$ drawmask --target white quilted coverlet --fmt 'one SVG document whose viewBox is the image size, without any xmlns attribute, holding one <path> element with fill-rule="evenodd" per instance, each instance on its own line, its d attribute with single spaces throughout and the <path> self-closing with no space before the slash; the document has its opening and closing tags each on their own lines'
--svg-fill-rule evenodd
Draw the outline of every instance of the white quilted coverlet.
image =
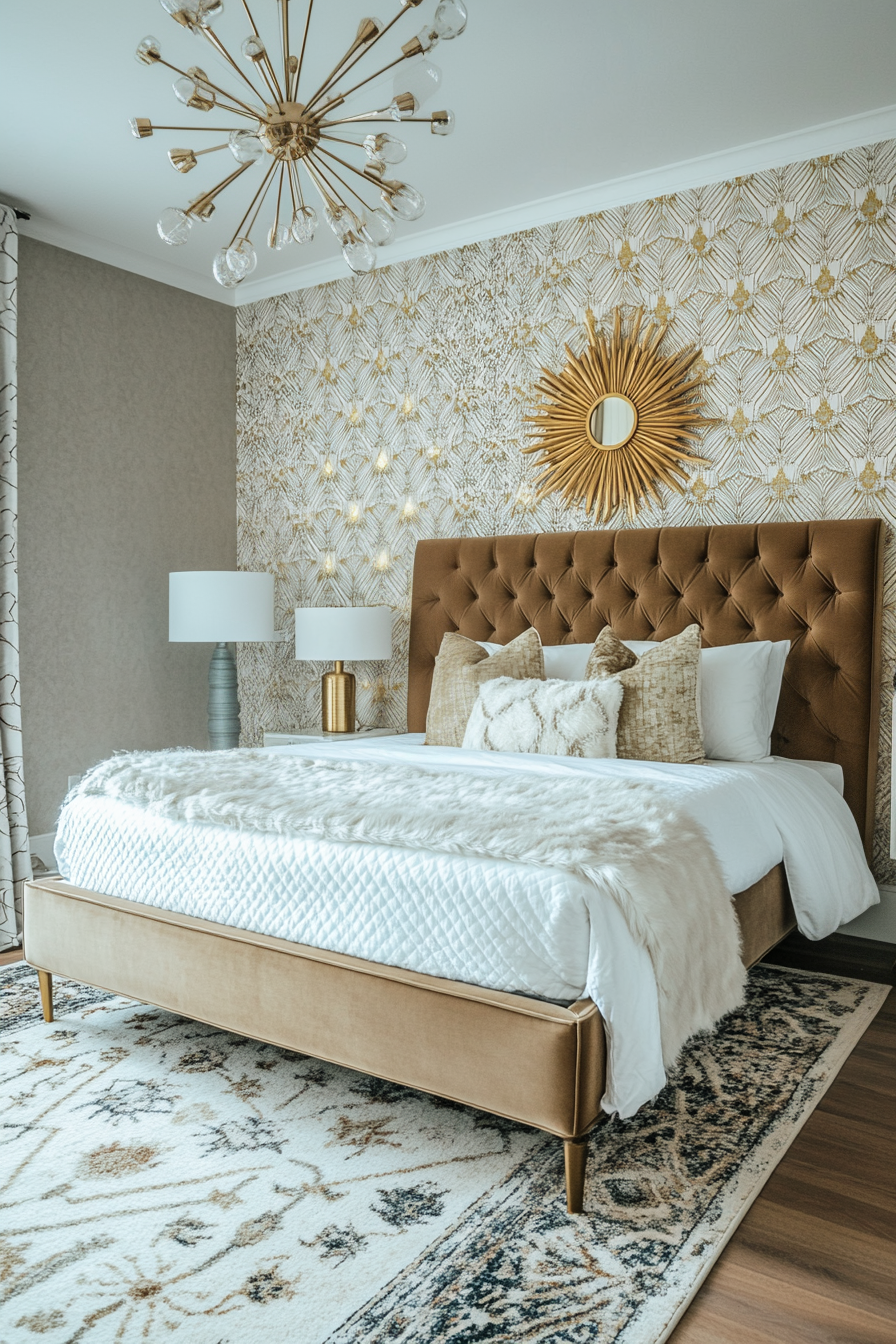
<svg viewBox="0 0 896 1344">
<path fill-rule="evenodd" d="M 559 871 L 492 859 L 476 859 L 380 845 L 338 843 L 247 832 L 156 816 L 117 800 L 72 796 L 62 808 L 55 852 L 63 877 L 82 887 L 264 933 L 452 979 L 569 1003 L 582 995 L 590 960 L 610 1045 L 605 1110 L 631 1116 L 664 1082 L 655 979 L 648 954 L 632 937 L 618 906 L 610 899 L 596 909 L 583 880 Z M 732 892 L 750 885 L 784 857 L 802 931 L 819 938 L 878 900 L 852 817 L 842 799 L 818 774 L 787 762 L 753 765 L 666 766 L 640 762 L 527 757 L 422 746 L 422 735 L 277 748 L 276 752 L 316 757 L 329 752 L 375 764 L 425 762 L 427 768 L 554 773 L 583 770 L 667 787 L 704 827 Z"/>
</svg>

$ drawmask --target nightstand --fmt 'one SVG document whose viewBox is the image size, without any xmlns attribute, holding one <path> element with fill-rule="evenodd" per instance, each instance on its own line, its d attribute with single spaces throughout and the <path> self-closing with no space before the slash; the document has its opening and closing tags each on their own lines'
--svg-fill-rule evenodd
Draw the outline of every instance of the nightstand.
<svg viewBox="0 0 896 1344">
<path fill-rule="evenodd" d="M 353 732 L 330 733 L 319 730 L 312 730 L 289 733 L 281 732 L 264 732 L 263 737 L 263 747 L 282 746 L 312 742 L 356 740 L 397 735 L 397 730 L 389 728 L 360 728 Z"/>
</svg>

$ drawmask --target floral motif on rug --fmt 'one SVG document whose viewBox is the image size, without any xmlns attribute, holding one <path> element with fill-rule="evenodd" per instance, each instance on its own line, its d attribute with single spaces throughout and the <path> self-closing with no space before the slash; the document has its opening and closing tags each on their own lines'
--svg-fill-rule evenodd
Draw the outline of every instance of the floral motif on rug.
<svg viewBox="0 0 896 1344">
<path fill-rule="evenodd" d="M 0 1344 L 43 1338 L 63 1344 L 182 1339 L 189 1344 L 386 1344 L 466 1344 L 480 1340 L 519 1340 L 531 1344 L 656 1344 L 668 1334 L 745 1210 L 881 1004 L 887 990 L 861 982 L 761 967 L 751 972 L 747 1004 L 711 1035 L 693 1039 L 663 1093 L 631 1120 L 604 1122 L 591 1137 L 584 1216 L 566 1214 L 560 1141 L 512 1122 L 65 981 L 56 981 L 56 1022 L 41 1020 L 35 972 L 21 964 L 0 972 L 0 1114 L 3 1130 L 0 1176 Z"/>
</svg>

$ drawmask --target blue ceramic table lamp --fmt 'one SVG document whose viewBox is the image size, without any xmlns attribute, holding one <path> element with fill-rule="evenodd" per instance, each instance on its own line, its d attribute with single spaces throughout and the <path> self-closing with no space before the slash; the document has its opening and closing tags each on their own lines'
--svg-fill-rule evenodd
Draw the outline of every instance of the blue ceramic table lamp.
<svg viewBox="0 0 896 1344">
<path fill-rule="evenodd" d="M 274 577 L 269 573 L 223 571 L 192 571 L 169 573 L 169 642 L 209 642 L 214 644 L 209 671 L 208 729 L 210 746 L 215 749 L 238 747 L 240 732 L 239 706 L 235 661 L 227 643 L 241 641 L 258 642 L 274 640 Z"/>
</svg>

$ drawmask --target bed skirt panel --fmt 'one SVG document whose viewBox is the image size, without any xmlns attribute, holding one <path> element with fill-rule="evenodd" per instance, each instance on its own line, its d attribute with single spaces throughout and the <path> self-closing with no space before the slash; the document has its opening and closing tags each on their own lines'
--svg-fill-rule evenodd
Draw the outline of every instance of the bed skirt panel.
<svg viewBox="0 0 896 1344">
<path fill-rule="evenodd" d="M 567 1140 L 584 1135 L 600 1117 L 605 1084 L 606 1048 L 603 1021 L 593 1001 L 585 998 L 568 1008 L 521 996 L 421 974 L 80 889 L 57 878 L 25 884 L 24 957 L 36 969 L 81 981 L 227 1030 L 371 1074 L 537 1127 Z M 746 965 L 754 963 L 796 926 L 782 864 L 735 898 Z"/>
<path fill-rule="evenodd" d="M 599 1117 L 605 1072 L 603 1021 L 589 998 L 569 1008 L 403 970 L 79 889 L 60 880 L 27 883 L 25 902 L 25 959 L 36 968 L 84 982 L 256 1039 L 327 1060 L 520 1121 L 569 1139 L 587 1131 Z"/>
</svg>

